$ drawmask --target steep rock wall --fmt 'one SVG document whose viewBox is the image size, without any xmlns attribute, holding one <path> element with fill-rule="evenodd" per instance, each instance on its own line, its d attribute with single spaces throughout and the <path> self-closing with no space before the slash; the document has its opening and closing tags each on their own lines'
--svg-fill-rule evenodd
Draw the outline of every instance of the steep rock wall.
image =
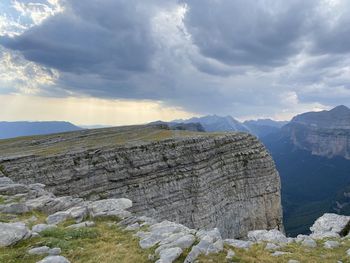
<svg viewBox="0 0 350 263">
<path fill-rule="evenodd" d="M 147 142 L 134 145 L 117 145 L 45 156 L 33 154 L 0 158 L 0 166 L 3 173 L 20 183 L 42 182 L 57 195 L 73 195 L 90 199 L 125 197 L 134 201 L 133 212 L 148 215 L 156 218 L 172 220 L 192 228 L 209 228 L 218 227 L 224 237 L 244 237 L 249 230 L 282 228 L 282 217 L 280 197 L 280 180 L 272 159 L 263 146 L 255 137 L 240 132 L 223 135 L 208 135 L 167 139 L 154 142 Z"/>
</svg>

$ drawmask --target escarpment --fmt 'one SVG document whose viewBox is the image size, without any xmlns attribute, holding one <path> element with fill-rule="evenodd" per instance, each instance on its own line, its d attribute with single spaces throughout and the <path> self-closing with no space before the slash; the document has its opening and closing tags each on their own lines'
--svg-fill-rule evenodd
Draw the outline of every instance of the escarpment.
<svg viewBox="0 0 350 263">
<path fill-rule="evenodd" d="M 134 201 L 133 212 L 159 219 L 166 219 L 180 223 L 192 228 L 209 228 L 218 227 L 224 237 L 244 237 L 249 230 L 282 228 L 282 216 L 280 198 L 280 180 L 272 159 L 261 143 L 252 135 L 241 133 L 207 133 L 169 130 L 162 126 L 136 126 L 84 131 L 45 136 L 41 136 L 0 141 L 0 171 L 18 183 L 44 183 L 50 191 L 58 195 L 71 195 L 93 200 L 108 198 L 126 197 Z"/>
</svg>

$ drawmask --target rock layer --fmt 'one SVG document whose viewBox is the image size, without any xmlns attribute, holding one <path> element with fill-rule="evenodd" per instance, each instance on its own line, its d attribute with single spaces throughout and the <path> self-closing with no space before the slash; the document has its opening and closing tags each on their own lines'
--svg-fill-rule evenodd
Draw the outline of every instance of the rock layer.
<svg viewBox="0 0 350 263">
<path fill-rule="evenodd" d="M 3 173 L 18 183 L 44 183 L 55 195 L 69 195 L 92 200 L 125 197 L 130 199 L 135 203 L 131 211 L 160 219 L 166 219 L 180 223 L 192 228 L 219 228 L 223 237 L 244 237 L 249 230 L 282 228 L 282 218 L 280 198 L 280 180 L 272 159 L 261 143 L 253 136 L 241 133 L 212 134 L 194 133 L 183 136 L 174 136 L 160 140 L 149 141 L 139 140 L 129 143 L 104 145 L 99 147 L 84 145 L 79 149 L 59 151 L 44 154 L 28 153 L 24 154 L 19 152 L 0 158 L 0 166 Z M 44 139 L 37 144 L 55 144 L 55 142 L 64 140 L 64 136 L 58 134 L 56 138 L 51 136 L 49 141 Z M 94 139 L 99 141 L 99 132 L 94 132 Z M 75 134 L 69 133 L 70 139 Z M 81 137 L 81 132 L 75 133 Z"/>
</svg>

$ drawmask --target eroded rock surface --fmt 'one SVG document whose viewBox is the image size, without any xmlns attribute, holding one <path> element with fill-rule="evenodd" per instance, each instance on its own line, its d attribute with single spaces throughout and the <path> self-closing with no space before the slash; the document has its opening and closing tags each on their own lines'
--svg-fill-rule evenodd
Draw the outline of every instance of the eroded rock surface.
<svg viewBox="0 0 350 263">
<path fill-rule="evenodd" d="M 245 236 L 249 230 L 282 228 L 282 218 L 280 196 L 280 180 L 271 157 L 257 138 L 248 134 L 240 133 L 213 134 L 207 133 L 192 133 L 188 132 L 184 135 L 180 132 L 145 126 L 137 126 L 85 131 L 38 138 L 31 141 L 21 141 L 20 147 L 16 144 L 16 140 L 0 144 L 0 151 L 11 148 L 11 152 L 0 159 L 0 165 L 9 177 L 16 182 L 27 184 L 40 182 L 46 185 L 48 189 L 58 196 L 73 196 L 91 200 L 125 197 L 133 201 L 132 212 L 162 220 L 169 220 L 181 223 L 191 228 L 219 228 L 223 237 L 237 238 Z M 32 201 L 26 206 L 37 207 L 44 211 L 53 208 L 58 211 L 62 210 L 61 203 L 54 204 L 50 197 L 38 197 L 37 201 Z M 23 145 L 32 150 L 16 152 Z M 2 189 L 2 191 L 18 191 L 15 187 Z M 70 207 L 77 204 L 69 204 L 68 200 L 64 200 Z M 137 139 L 132 136 L 142 133 Z M 125 140 L 128 135 L 131 139 Z"/>
</svg>

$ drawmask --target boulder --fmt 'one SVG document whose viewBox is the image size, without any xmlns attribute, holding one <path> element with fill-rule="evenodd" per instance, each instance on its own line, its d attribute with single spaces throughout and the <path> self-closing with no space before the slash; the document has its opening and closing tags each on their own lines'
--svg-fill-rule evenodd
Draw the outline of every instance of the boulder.
<svg viewBox="0 0 350 263">
<path fill-rule="evenodd" d="M 250 241 L 247 241 L 235 239 L 225 239 L 224 242 L 226 244 L 233 247 L 243 249 L 249 249 L 254 243 Z"/>
<path fill-rule="evenodd" d="M 61 254 L 61 249 L 57 247 L 55 248 L 49 249 L 49 253 L 48 251 L 49 255 L 51 255 L 53 256 Z"/>
<path fill-rule="evenodd" d="M 21 203 L 9 203 L 11 204 L 0 205 L 0 212 L 10 214 L 23 214 L 29 212 L 29 209 L 25 204 Z"/>
<path fill-rule="evenodd" d="M 275 257 L 282 256 L 283 255 L 292 254 L 289 252 L 280 251 L 276 251 L 271 254 L 271 255 Z"/>
<path fill-rule="evenodd" d="M 273 243 L 267 243 L 265 247 L 266 250 L 275 250 L 280 249 L 280 246 Z"/>
<path fill-rule="evenodd" d="M 334 241 L 330 240 L 328 242 L 327 240 L 324 244 L 324 247 L 328 249 L 332 249 L 336 248 L 340 246 L 340 243 L 338 241 Z"/>
<path fill-rule="evenodd" d="M 33 248 L 29 250 L 28 249 L 28 254 L 33 255 L 39 255 L 48 254 L 50 250 L 50 248 L 46 246 L 42 246 L 40 247 Z"/>
<path fill-rule="evenodd" d="M 93 217 L 115 216 L 123 219 L 129 216 L 131 216 L 131 213 L 125 210 L 131 207 L 132 207 L 132 201 L 128 199 L 124 198 L 119 198 L 121 199 L 108 199 L 96 201 L 93 202 L 88 205 L 88 208 L 90 216 Z"/>
<path fill-rule="evenodd" d="M 337 237 L 346 235 L 347 227 L 349 226 L 350 222 L 350 216 L 346 216 L 328 213 L 327 213 L 322 216 L 316 220 L 312 227 L 310 227 L 312 234 L 309 236 L 315 239 L 321 239 L 331 237 Z"/>
<path fill-rule="evenodd" d="M 175 248 L 168 248 L 161 251 L 159 255 L 160 257 L 160 259 L 155 262 L 157 263 L 171 263 L 177 259 L 182 253 L 183 252 L 181 248 L 177 247 L 173 247 Z"/>
<path fill-rule="evenodd" d="M 41 211 L 45 213 L 51 214 L 59 211 L 63 211 L 83 203 L 83 199 L 79 198 L 74 198 L 70 196 L 58 197 L 56 197 L 52 194 L 47 194 L 49 195 L 44 195 L 37 198 L 31 199 L 26 201 L 26 205 L 33 210 L 36 210 Z"/>
<path fill-rule="evenodd" d="M 30 230 L 22 223 L 0 223 L 0 247 L 4 247 L 16 244 L 17 243 L 22 240 L 29 238 L 31 234 Z"/>
<path fill-rule="evenodd" d="M 190 252 L 187 256 L 184 262 L 186 263 L 190 263 L 195 261 L 200 254 L 204 254 L 207 255 L 211 253 L 217 253 L 223 250 L 223 247 L 224 243 L 221 237 L 221 235 L 218 229 L 216 228 L 213 229 L 209 231 L 201 230 L 196 233 L 197 237 L 201 239 L 200 240 L 199 243 L 195 246 L 193 246 Z"/>
<path fill-rule="evenodd" d="M 226 256 L 226 259 L 229 260 L 233 259 L 234 255 L 235 257 L 235 252 L 233 250 L 229 249 Z"/>
<path fill-rule="evenodd" d="M 43 260 L 36 262 L 39 263 L 70 263 L 70 261 L 68 261 L 65 257 L 61 256 L 49 256 L 45 257 Z"/>
<path fill-rule="evenodd" d="M 88 211 L 87 206 L 81 205 L 83 206 L 80 206 L 72 207 L 65 211 L 60 211 L 48 216 L 46 220 L 47 223 L 50 224 L 58 224 L 68 219 L 73 219 L 78 223 L 79 223 L 88 215 Z"/>
<path fill-rule="evenodd" d="M 249 231 L 248 234 L 248 239 L 253 242 L 269 242 L 282 244 L 280 243 L 286 243 L 290 242 L 288 238 L 281 232 L 278 230 L 274 229 L 272 230 L 259 230 Z"/>
<path fill-rule="evenodd" d="M 34 225 L 32 228 L 32 231 L 36 233 L 40 233 L 45 230 L 54 228 L 58 227 L 56 225 L 42 224 L 36 224 L 38 225 Z"/>
<path fill-rule="evenodd" d="M 2 186 L 10 184 L 14 184 L 13 180 L 7 177 L 3 176 L 3 175 L 0 171 L 0 186 Z"/>
<path fill-rule="evenodd" d="M 315 242 L 316 241 L 310 238 L 305 238 L 301 243 L 302 246 L 306 247 L 313 248 L 317 247 L 317 243 Z"/>
</svg>

